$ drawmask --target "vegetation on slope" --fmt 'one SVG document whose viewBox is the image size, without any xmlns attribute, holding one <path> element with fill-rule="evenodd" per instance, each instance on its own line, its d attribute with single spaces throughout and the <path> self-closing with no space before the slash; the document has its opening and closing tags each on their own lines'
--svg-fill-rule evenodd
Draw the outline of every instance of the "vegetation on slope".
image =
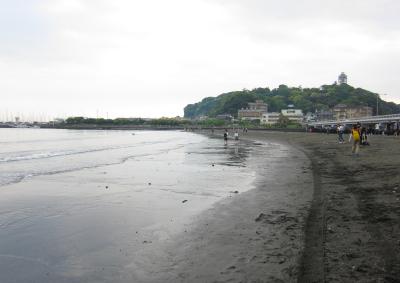
<svg viewBox="0 0 400 283">
<path fill-rule="evenodd" d="M 281 109 L 285 109 L 289 104 L 293 104 L 297 108 L 302 109 L 304 113 L 330 109 L 339 104 L 345 104 L 349 106 L 371 106 L 376 114 L 376 108 L 377 94 L 361 88 L 355 88 L 347 84 L 338 85 L 334 84 L 332 85 L 325 85 L 320 88 L 311 88 L 289 87 L 285 85 L 281 85 L 277 88 L 272 90 L 268 88 L 258 88 L 251 90 L 236 91 L 222 94 L 216 97 L 208 97 L 197 103 L 187 105 L 184 109 L 184 118 L 191 118 L 205 116 L 214 117 L 219 114 L 230 114 L 236 117 L 238 109 L 246 108 L 248 102 L 253 102 L 258 99 L 265 101 L 268 105 L 268 112 L 280 112 Z M 386 114 L 400 113 L 400 105 L 390 102 L 385 102 L 379 98 L 379 114 L 383 115 Z"/>
</svg>

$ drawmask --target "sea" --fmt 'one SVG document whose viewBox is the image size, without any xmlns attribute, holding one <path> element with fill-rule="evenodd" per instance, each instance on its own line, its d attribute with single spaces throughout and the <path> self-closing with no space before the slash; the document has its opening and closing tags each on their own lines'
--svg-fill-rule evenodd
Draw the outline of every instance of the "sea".
<svg viewBox="0 0 400 283">
<path fill-rule="evenodd" d="M 18 128 L 14 129 L 0 129 L 0 282 L 126 282 L 145 275 L 146 270 L 153 269 L 150 255 L 157 254 L 166 242 L 173 241 L 175 235 L 183 233 L 187 224 L 193 222 L 196 216 L 215 205 L 220 201 L 252 189 L 257 171 L 249 165 L 254 145 L 248 142 L 230 140 L 225 147 L 221 134 L 209 135 L 178 131 L 140 131 L 33 129 Z"/>
</svg>

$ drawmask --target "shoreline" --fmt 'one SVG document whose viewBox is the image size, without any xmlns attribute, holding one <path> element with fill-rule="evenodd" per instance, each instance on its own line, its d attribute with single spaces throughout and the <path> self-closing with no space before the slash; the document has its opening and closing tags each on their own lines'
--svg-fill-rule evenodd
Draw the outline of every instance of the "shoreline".
<svg viewBox="0 0 400 283">
<path fill-rule="evenodd" d="M 301 272 L 299 263 L 302 257 L 304 246 L 304 228 L 312 200 L 313 186 L 311 164 L 302 151 L 277 141 L 276 142 L 262 138 L 245 138 L 240 141 L 245 143 L 252 148 L 251 157 L 246 163 L 257 172 L 253 189 L 235 194 L 218 202 L 210 209 L 197 216 L 191 224 L 186 227 L 185 233 L 181 234 L 166 248 L 168 256 L 162 260 L 169 263 L 164 267 L 164 272 L 153 272 L 148 278 L 144 277 L 141 282 L 297 282 L 298 277 Z M 271 162 L 266 161 L 265 156 L 269 156 L 268 149 L 280 152 L 279 156 Z M 214 134 L 202 133 L 211 138 L 220 138 L 220 132 Z M 227 148 L 236 146 L 237 142 L 229 144 Z M 293 162 L 284 162 L 285 158 Z"/>
</svg>

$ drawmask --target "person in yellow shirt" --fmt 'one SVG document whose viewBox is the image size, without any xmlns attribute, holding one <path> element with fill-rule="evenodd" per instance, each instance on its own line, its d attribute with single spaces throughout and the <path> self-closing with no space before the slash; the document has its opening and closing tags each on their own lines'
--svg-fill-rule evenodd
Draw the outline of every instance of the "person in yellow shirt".
<svg viewBox="0 0 400 283">
<path fill-rule="evenodd" d="M 351 139 L 353 140 L 352 147 L 352 154 L 358 155 L 360 143 L 360 136 L 361 138 L 360 129 L 360 125 L 353 125 L 353 126 L 351 130 L 350 139 L 349 137 L 349 141 L 350 143 Z"/>
</svg>

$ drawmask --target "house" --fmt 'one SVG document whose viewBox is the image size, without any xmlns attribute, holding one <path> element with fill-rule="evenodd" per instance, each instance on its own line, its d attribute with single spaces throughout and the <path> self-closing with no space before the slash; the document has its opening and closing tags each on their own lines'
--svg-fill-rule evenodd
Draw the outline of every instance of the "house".
<svg viewBox="0 0 400 283">
<path fill-rule="evenodd" d="M 248 108 L 238 110 L 238 118 L 242 120 L 261 120 L 264 113 L 267 113 L 268 109 L 268 105 L 261 100 L 255 100 L 257 101 L 248 103 Z"/>
<path fill-rule="evenodd" d="M 329 121 L 334 120 L 334 115 L 332 110 L 319 110 L 321 111 L 316 111 L 315 116 L 316 114 L 316 120 L 319 121 Z"/>
<path fill-rule="evenodd" d="M 301 109 L 294 109 L 290 108 L 292 109 L 282 109 L 281 111 L 282 115 L 288 118 L 289 120 L 289 121 L 297 123 L 302 123 L 304 117 L 303 113 Z"/>
<path fill-rule="evenodd" d="M 334 119 L 339 121 L 342 120 L 355 118 L 366 117 L 372 116 L 373 112 L 373 108 L 368 106 L 351 106 L 351 107 L 344 104 L 337 104 L 333 109 L 333 113 Z"/>
<path fill-rule="evenodd" d="M 280 115 L 280 113 L 278 112 L 271 112 L 267 113 L 263 113 L 262 115 L 261 122 L 263 124 L 276 124 L 278 122 Z"/>
</svg>

